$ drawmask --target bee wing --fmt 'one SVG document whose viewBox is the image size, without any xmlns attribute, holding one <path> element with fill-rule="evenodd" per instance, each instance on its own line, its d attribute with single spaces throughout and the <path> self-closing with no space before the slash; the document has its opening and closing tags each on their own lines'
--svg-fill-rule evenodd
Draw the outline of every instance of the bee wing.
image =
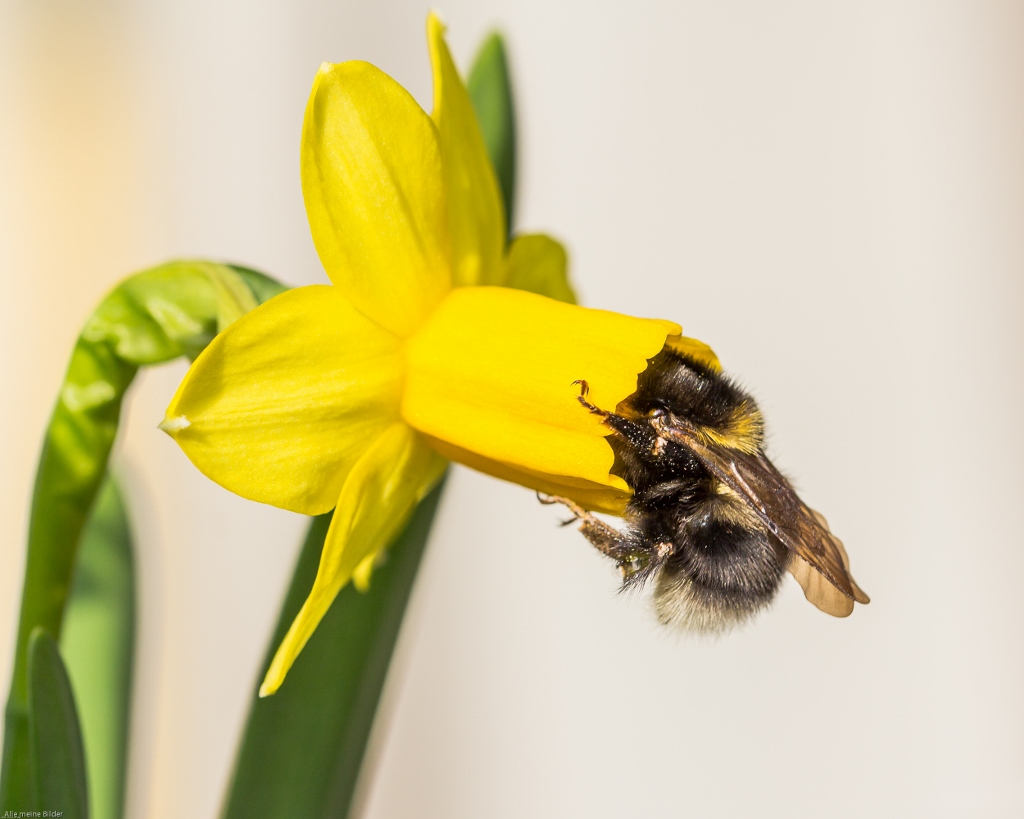
<svg viewBox="0 0 1024 819">
<path fill-rule="evenodd" d="M 866 603 L 870 600 L 850 576 L 848 559 L 842 542 L 831 533 L 824 518 L 801 501 L 788 481 L 762 453 L 749 454 L 706 443 L 692 425 L 674 417 L 654 419 L 658 433 L 690 449 L 703 465 L 747 503 L 760 520 L 794 554 L 789 569 L 803 588 L 808 600 L 824 611 L 837 616 L 846 616 L 853 610 L 853 601 Z"/>
<path fill-rule="evenodd" d="M 863 592 L 850 575 L 848 556 L 841 541 L 828 529 L 828 525 L 823 516 L 815 510 L 805 507 L 825 529 L 839 553 L 848 579 L 853 591 L 853 599 L 847 596 L 827 580 L 797 553 L 793 554 L 788 570 L 801 586 L 807 599 L 822 611 L 838 617 L 848 616 L 853 610 L 855 600 L 862 603 L 870 602 L 868 596 Z"/>
</svg>

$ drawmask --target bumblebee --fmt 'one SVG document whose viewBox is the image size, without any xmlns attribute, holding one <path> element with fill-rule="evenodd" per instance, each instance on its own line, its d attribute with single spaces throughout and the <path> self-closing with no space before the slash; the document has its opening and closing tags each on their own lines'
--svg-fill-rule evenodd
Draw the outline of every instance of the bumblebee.
<svg viewBox="0 0 1024 819">
<path fill-rule="evenodd" d="M 607 524 L 566 498 L 548 497 L 541 500 L 566 504 L 580 524 L 580 532 L 601 552 L 616 561 L 626 590 L 654 582 L 654 605 L 660 620 L 695 632 L 720 633 L 749 620 L 772 602 L 787 570 L 797 578 L 810 602 L 833 616 L 848 616 L 856 603 L 870 600 L 852 579 L 844 546 L 830 531 L 824 518 L 804 504 L 764 453 L 764 421 L 754 399 L 720 372 L 714 359 L 690 348 L 666 346 L 639 376 L 637 391 L 612 411 L 589 404 L 587 382 L 578 380 L 582 408 L 602 418 L 615 454 L 614 470 L 633 490 L 621 530 Z"/>
</svg>

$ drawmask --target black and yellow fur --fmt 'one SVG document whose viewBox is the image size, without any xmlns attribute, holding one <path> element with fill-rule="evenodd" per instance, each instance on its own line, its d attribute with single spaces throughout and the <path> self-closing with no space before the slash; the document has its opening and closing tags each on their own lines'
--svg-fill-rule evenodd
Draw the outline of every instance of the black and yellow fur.
<svg viewBox="0 0 1024 819">
<path fill-rule="evenodd" d="M 696 632 L 718 632 L 749 619 L 773 600 L 791 556 L 736 491 L 715 476 L 688 447 L 658 435 L 651 420 L 666 415 L 685 420 L 707 447 L 750 454 L 760 453 L 763 443 L 763 420 L 754 400 L 721 373 L 682 353 L 666 347 L 639 377 L 637 391 L 610 413 L 580 400 L 590 411 L 600 414 L 612 432 L 608 439 L 616 455 L 613 472 L 623 478 L 634 491 L 624 515 L 626 526 L 621 532 L 573 506 L 584 535 L 601 551 L 615 559 L 623 575 L 624 588 L 637 587 L 652 579 L 655 584 L 655 606 L 660 619 Z"/>
</svg>

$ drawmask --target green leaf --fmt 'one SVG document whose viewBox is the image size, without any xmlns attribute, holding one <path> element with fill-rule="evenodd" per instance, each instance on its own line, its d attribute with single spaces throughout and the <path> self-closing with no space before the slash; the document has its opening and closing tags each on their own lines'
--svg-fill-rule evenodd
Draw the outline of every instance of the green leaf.
<svg viewBox="0 0 1024 819">
<path fill-rule="evenodd" d="M 66 605 L 60 647 L 78 704 L 89 770 L 90 811 L 93 819 L 119 819 L 123 813 L 130 708 L 135 616 L 135 595 L 133 549 L 126 511 L 116 482 L 109 478 L 103 483 L 85 526 L 79 548 L 70 595 Z"/>
<path fill-rule="evenodd" d="M 310 819 L 344 818 L 348 815 L 370 731 L 409 595 L 422 557 L 444 482 L 422 500 L 403 532 L 391 547 L 385 562 L 374 570 L 370 590 L 361 593 L 350 583 L 340 593 L 289 672 L 286 682 L 274 696 L 258 699 L 254 685 L 254 697 L 223 816 L 227 819 L 247 819 L 258 816 Z M 313 519 L 275 629 L 260 677 L 261 680 L 276 649 L 312 587 L 331 515 L 327 514 Z"/>
<path fill-rule="evenodd" d="M 201 261 L 180 261 L 157 267 L 127 278 L 105 298 L 86 323 L 74 349 L 62 389 L 44 438 L 30 513 L 27 555 L 12 683 L 6 711 L 3 758 L 0 773 L 0 810 L 20 810 L 30 794 L 27 667 L 29 636 L 37 626 L 59 638 L 79 540 L 88 513 L 105 474 L 110 450 L 117 430 L 122 399 L 139 366 L 162 363 L 183 355 L 195 358 L 217 331 L 254 304 L 284 290 L 282 286 L 254 271 Z"/>
<path fill-rule="evenodd" d="M 576 304 L 576 296 L 569 280 L 567 271 L 568 261 L 566 251 L 558 241 L 544 234 L 522 234 L 515 237 L 508 254 L 505 286 L 532 292 L 572 304 Z"/>
<path fill-rule="evenodd" d="M 497 175 L 503 198 L 508 222 L 507 227 L 510 233 L 514 216 L 517 150 L 515 112 L 510 73 L 504 41 L 500 34 L 494 33 L 487 38 L 477 54 L 468 78 L 468 90 L 481 127 L 486 147 Z"/>
<path fill-rule="evenodd" d="M 84 752 L 72 690 L 55 640 L 43 628 L 35 628 L 31 635 L 28 654 L 28 728 L 36 794 L 35 811 L 44 811 L 70 819 L 86 819 L 89 815 Z M 24 805 L 17 810 L 26 810 Z"/>
</svg>

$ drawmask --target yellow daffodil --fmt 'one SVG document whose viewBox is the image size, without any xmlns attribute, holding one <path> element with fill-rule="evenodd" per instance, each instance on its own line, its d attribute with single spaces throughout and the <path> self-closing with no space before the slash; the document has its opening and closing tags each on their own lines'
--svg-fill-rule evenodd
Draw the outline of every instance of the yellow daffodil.
<svg viewBox="0 0 1024 819">
<path fill-rule="evenodd" d="M 588 509 L 621 513 L 631 489 L 611 471 L 614 456 L 599 418 L 580 409 L 573 381 L 587 379 L 592 402 L 612 408 L 636 390 L 637 376 L 668 342 L 713 359 L 704 345 L 680 337 L 680 326 L 668 321 L 641 319 L 575 306 L 566 277 L 566 255 L 557 241 L 541 235 L 519 235 L 506 248 L 503 202 L 466 89 L 456 71 L 437 18 L 429 17 L 428 34 L 434 81 L 434 110 L 429 117 L 397 82 L 370 64 L 355 62 L 321 66 L 306 110 L 300 151 L 303 191 L 314 243 L 332 285 L 299 288 L 282 294 L 234 322 L 197 358 L 170 405 L 163 425 L 202 472 L 238 495 L 311 516 L 335 509 L 314 587 L 272 662 L 260 694 L 273 694 L 338 592 L 351 579 L 364 586 L 377 553 L 399 533 L 415 506 L 441 477 L 448 458 L 535 489 L 571 498 Z"/>
</svg>

